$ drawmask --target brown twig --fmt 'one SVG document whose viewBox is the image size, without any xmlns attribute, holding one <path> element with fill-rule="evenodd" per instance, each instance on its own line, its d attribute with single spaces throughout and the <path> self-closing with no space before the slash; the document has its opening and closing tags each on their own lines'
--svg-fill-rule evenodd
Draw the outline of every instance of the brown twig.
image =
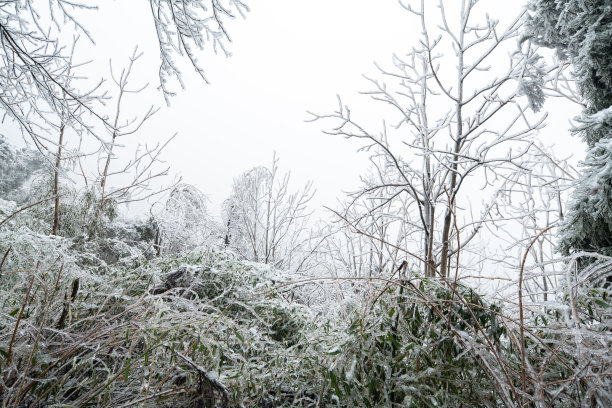
<svg viewBox="0 0 612 408">
<path fill-rule="evenodd" d="M 0 274 L 2 270 L 2 268 L 12 248 L 12 245 L 10 245 L 8 249 L 6 251 L 1 262 L 0 263 Z"/>
<path fill-rule="evenodd" d="M 528 246 L 524 254 L 521 265 L 519 277 L 518 300 L 519 304 L 520 322 L 519 328 L 520 334 L 521 366 L 521 377 L 523 394 L 521 398 L 522 403 L 521 406 L 523 406 L 526 393 L 526 358 L 525 349 L 524 326 L 524 317 L 522 297 L 523 297 L 522 292 L 523 277 L 526 260 L 531 248 L 539 238 L 541 236 L 546 232 L 554 227 L 554 224 L 540 231 L 533 239 Z"/>
</svg>

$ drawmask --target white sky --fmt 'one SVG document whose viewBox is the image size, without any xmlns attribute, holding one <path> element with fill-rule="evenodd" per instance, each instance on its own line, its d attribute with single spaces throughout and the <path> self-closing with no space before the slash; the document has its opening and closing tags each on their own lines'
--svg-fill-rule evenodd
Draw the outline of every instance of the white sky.
<svg viewBox="0 0 612 408">
<path fill-rule="evenodd" d="M 152 143 L 178 132 L 177 137 L 163 154 L 173 172 L 182 176 L 184 182 L 195 185 L 211 199 L 213 216 L 217 214 L 220 205 L 230 192 L 233 178 L 256 165 L 270 165 L 274 150 L 280 159 L 280 171 L 292 171 L 293 189 L 312 179 L 317 191 L 315 206 L 333 204 L 343 191 L 355 189 L 367 165 L 367 154 L 356 154 L 358 143 L 322 134 L 323 123 L 306 123 L 307 109 L 319 113 L 330 113 L 337 105 L 336 94 L 367 118 L 369 106 L 358 92 L 369 89 L 361 74 L 376 75 L 375 61 L 388 66 L 392 54 L 408 52 L 418 35 L 414 19 L 393 0 L 282 0 L 248 1 L 251 11 L 245 20 L 240 19 L 229 26 L 233 42 L 230 47 L 232 58 L 204 54 L 201 60 L 211 84 L 206 86 L 186 63 L 183 72 L 186 86 L 166 107 L 160 93 L 153 92 L 157 82 L 158 55 L 148 1 L 114 1 L 102 5 L 86 23 L 96 41 L 96 46 L 86 45 L 95 61 L 87 72 L 93 77 L 108 76 L 108 59 L 112 58 L 115 66 L 122 65 L 137 44 L 145 53 L 134 84 L 151 83 L 150 91 L 136 96 L 132 101 L 130 115 L 142 112 L 152 103 L 163 108 L 131 143 Z M 568 137 L 567 109 L 555 107 L 555 115 L 548 121 L 554 125 L 543 131 L 542 136 L 548 145 L 557 142 L 560 156 L 577 149 L 578 142 Z M 492 0 L 489 12 L 495 18 L 506 18 L 518 14 L 522 2 Z M 583 147 L 577 154 L 582 157 Z"/>
<path fill-rule="evenodd" d="M 393 52 L 410 41 L 414 35 L 404 13 L 395 1 L 379 1 L 375 8 L 372 1 L 355 0 L 327 1 L 278 1 L 250 2 L 251 10 L 245 21 L 240 19 L 230 26 L 232 58 L 217 56 L 202 61 L 211 85 L 206 85 L 187 67 L 185 71 L 187 88 L 171 101 L 172 107 L 162 115 L 167 119 L 157 130 L 168 135 L 177 130 L 179 136 L 165 152 L 173 169 L 182 175 L 185 182 L 195 184 L 211 198 L 214 210 L 228 196 L 234 177 L 256 165 L 270 165 L 275 150 L 280 160 L 281 171 L 291 170 L 295 189 L 311 179 L 317 190 L 316 205 L 332 204 L 342 191 L 353 189 L 358 185 L 359 176 L 367 166 L 367 155 L 356 155 L 357 144 L 322 134 L 320 123 L 306 123 L 308 109 L 322 114 L 332 111 L 337 105 L 336 95 L 353 96 L 364 86 L 363 72 L 374 72 L 373 60 L 388 60 Z"/>
</svg>

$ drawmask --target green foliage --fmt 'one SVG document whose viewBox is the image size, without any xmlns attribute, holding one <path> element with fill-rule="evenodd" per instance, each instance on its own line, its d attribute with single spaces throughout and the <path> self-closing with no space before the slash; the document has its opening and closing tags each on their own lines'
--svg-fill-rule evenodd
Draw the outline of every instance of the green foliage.
<svg viewBox="0 0 612 408">
<path fill-rule="evenodd" d="M 79 244 L 76 238 L 54 237 L 35 232 L 23 224 L 12 223 L 18 230 L 0 230 L 0 251 L 10 250 L 0 278 L 0 350 L 3 374 L 1 399 L 10 404 L 25 405 L 116 406 L 126 403 L 135 403 L 140 406 L 194 406 L 230 402 L 232 406 L 242 403 L 265 406 L 292 406 L 300 401 L 313 401 L 318 376 L 312 376 L 321 354 L 305 351 L 309 346 L 305 332 L 315 328 L 314 317 L 304 306 L 288 302 L 275 292 L 264 294 L 280 276 L 270 267 L 242 262 L 230 253 L 208 251 L 151 259 L 130 238 L 141 239 L 142 223 L 134 226 L 111 224 L 105 233 L 131 253 L 131 263 L 123 253 L 116 262 L 105 262 L 99 250 L 109 237 L 97 243 Z M 28 290 L 30 281 L 37 283 Z"/>
<path fill-rule="evenodd" d="M 106 200 L 101 207 L 99 188 L 92 186 L 80 189 L 68 184 L 60 184 L 59 224 L 58 235 L 70 238 L 76 238 L 82 240 L 93 240 L 106 237 L 111 223 L 116 220 L 119 214 L 117 203 L 111 199 Z M 13 193 L 13 198 L 19 207 L 35 203 L 41 202 L 27 211 L 31 215 L 27 217 L 20 217 L 17 222 L 41 233 L 50 233 L 53 224 L 54 204 L 54 187 L 53 174 L 48 172 L 38 174 L 31 184 Z"/>
<path fill-rule="evenodd" d="M 349 312 L 341 318 L 324 319 L 292 298 L 297 292 L 286 285 L 288 276 L 270 266 L 242 260 L 230 252 L 211 249 L 154 257 L 150 240 L 156 227 L 150 220 L 133 222 L 108 221 L 102 235 L 94 240 L 46 235 L 49 225 L 26 211 L 0 228 L 0 256 L 8 254 L 0 272 L 0 398 L 10 406 L 156 406 L 335 407 L 520 406 L 523 382 L 520 372 L 525 371 L 525 402 L 533 401 L 543 406 L 578 406 L 587 401 L 609 402 L 610 366 L 607 350 L 610 330 L 610 292 L 602 283 L 611 275 L 611 261 L 603 256 L 584 270 L 584 280 L 562 285 L 557 302 L 547 305 L 540 314 L 533 305 L 525 317 L 524 334 L 525 365 L 522 361 L 520 323 L 516 315 L 486 301 L 470 287 L 457 283 L 411 276 L 408 280 L 368 282 L 372 290 L 361 292 L 352 286 Z M 0 218 L 12 213 L 18 205 L 0 199 Z"/>
<path fill-rule="evenodd" d="M 481 365 L 479 348 L 486 349 L 483 332 L 496 347 L 501 347 L 501 338 L 505 331 L 499 320 L 497 306 L 489 305 L 471 289 L 460 285 L 456 285 L 456 293 L 432 281 L 420 280 L 415 286 L 405 280 L 403 288 L 388 291 L 365 317 L 356 317 L 348 329 L 350 339 L 340 348 L 336 362 L 327 374 L 331 387 L 346 406 L 382 407 L 471 406 L 491 406 L 498 400 L 495 386 Z"/>
</svg>

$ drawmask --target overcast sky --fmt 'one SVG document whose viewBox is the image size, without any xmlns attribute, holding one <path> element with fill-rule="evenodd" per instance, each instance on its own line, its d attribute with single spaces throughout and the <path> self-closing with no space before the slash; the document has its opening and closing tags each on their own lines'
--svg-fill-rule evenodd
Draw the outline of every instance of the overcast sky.
<svg viewBox="0 0 612 408">
<path fill-rule="evenodd" d="M 366 117 L 370 111 L 364 97 L 357 94 L 369 87 L 361 74 L 375 75 L 377 71 L 372 63 L 389 64 L 393 53 L 405 54 L 419 37 L 415 20 L 394 0 L 272 0 L 247 2 L 251 10 L 244 21 L 239 18 L 228 26 L 233 41 L 230 46 L 231 58 L 203 53 L 201 61 L 210 84 L 205 84 L 186 63 L 183 71 L 186 87 L 171 100 L 171 107 L 166 107 L 160 93 L 155 91 L 159 59 L 148 1 L 122 1 L 105 2 L 85 21 L 97 44 L 84 44 L 83 60 L 88 53 L 94 61 L 88 69 L 91 76 L 108 76 L 108 60 L 112 57 L 114 67 L 123 64 L 136 45 L 145 53 L 136 71 L 135 84 L 151 83 L 148 91 L 132 97 L 129 107 L 130 115 L 142 112 L 152 103 L 161 107 L 160 111 L 128 145 L 128 149 L 139 143 L 152 143 L 178 133 L 163 155 L 174 173 L 182 176 L 184 182 L 195 185 L 211 199 L 211 210 L 214 215 L 230 191 L 233 178 L 256 165 L 270 165 L 274 150 L 280 159 L 280 171 L 291 171 L 294 189 L 311 179 L 318 191 L 314 205 L 333 204 L 343 191 L 352 190 L 358 186 L 359 177 L 367 167 L 367 155 L 355 153 L 360 144 L 321 133 L 323 123 L 307 123 L 308 112 L 329 113 L 337 106 L 336 94 Z M 548 121 L 554 124 L 541 134 L 548 144 L 558 143 L 560 156 L 575 150 L 577 143 L 567 136 L 567 112 L 562 108 L 554 108 L 555 115 Z M 495 18 L 506 19 L 519 13 L 522 2 L 492 0 L 489 12 Z M 372 114 L 371 120 L 380 120 Z"/>
<path fill-rule="evenodd" d="M 217 208 L 230 192 L 233 178 L 256 165 L 271 165 L 274 150 L 280 159 L 279 166 L 282 171 L 291 171 L 295 189 L 311 179 L 317 190 L 316 205 L 333 203 L 342 191 L 356 188 L 360 175 L 367 166 L 367 156 L 355 154 L 358 144 L 323 134 L 319 123 L 306 123 L 308 110 L 320 113 L 330 112 L 337 107 L 337 94 L 349 101 L 366 85 L 361 73 L 375 73 L 374 61 L 389 61 L 393 52 L 407 46 L 416 35 L 410 24 L 406 24 L 406 14 L 395 1 L 330 0 L 300 1 L 272 1 L 248 2 L 251 9 L 245 20 L 239 19 L 229 26 L 232 40 L 230 58 L 207 56 L 201 60 L 211 84 L 205 85 L 188 66 L 185 70 L 186 89 L 172 99 L 170 108 L 159 114 L 154 126 L 157 136 L 178 132 L 178 136 L 165 153 L 174 171 L 181 174 L 185 182 L 195 184 L 211 198 L 213 208 Z M 138 40 L 154 64 L 157 57 L 154 46 L 146 48 L 154 34 L 148 26 L 140 29 L 149 33 Z M 125 41 L 121 44 L 123 55 L 128 54 L 134 45 Z M 116 22 L 119 27 L 128 27 L 132 18 Z"/>
</svg>

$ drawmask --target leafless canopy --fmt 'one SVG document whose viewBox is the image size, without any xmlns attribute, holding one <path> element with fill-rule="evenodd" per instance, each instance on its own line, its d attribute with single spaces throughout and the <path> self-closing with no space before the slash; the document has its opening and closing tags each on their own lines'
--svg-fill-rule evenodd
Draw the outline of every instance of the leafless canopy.
<svg viewBox="0 0 612 408">
<path fill-rule="evenodd" d="M 401 2 L 402 6 L 419 22 L 421 30 L 420 42 L 406 54 L 394 56 L 392 68 L 378 67 L 380 74 L 376 77 L 367 77 L 372 89 L 364 93 L 372 98 L 387 117 L 378 131 L 354 117 L 350 109 L 340 101 L 336 112 L 325 115 L 314 115 L 314 119 L 329 121 L 335 124 L 326 133 L 364 141 L 362 149 L 370 152 L 376 170 L 355 199 L 366 197 L 372 202 L 371 210 L 387 209 L 392 201 L 406 207 L 402 229 L 414 244 L 405 248 L 409 257 L 421 265 L 426 275 L 433 276 L 436 272 L 447 277 L 457 261 L 460 249 L 472 240 L 491 217 L 491 204 L 482 210 L 480 216 L 474 217 L 469 214 L 470 191 L 474 192 L 474 181 L 478 181 L 481 190 L 499 190 L 503 173 L 523 167 L 520 160 L 532 149 L 534 131 L 542 127 L 545 115 L 535 116 L 531 111 L 540 109 L 542 95 L 524 91 L 545 82 L 547 74 L 538 63 L 533 45 L 518 42 L 523 13 L 507 24 L 501 24 L 483 12 L 478 1 L 440 1 L 436 4 L 423 0 Z M 499 54 L 512 56 L 506 64 L 499 64 Z M 390 216 L 403 212 L 396 208 Z"/>
</svg>

